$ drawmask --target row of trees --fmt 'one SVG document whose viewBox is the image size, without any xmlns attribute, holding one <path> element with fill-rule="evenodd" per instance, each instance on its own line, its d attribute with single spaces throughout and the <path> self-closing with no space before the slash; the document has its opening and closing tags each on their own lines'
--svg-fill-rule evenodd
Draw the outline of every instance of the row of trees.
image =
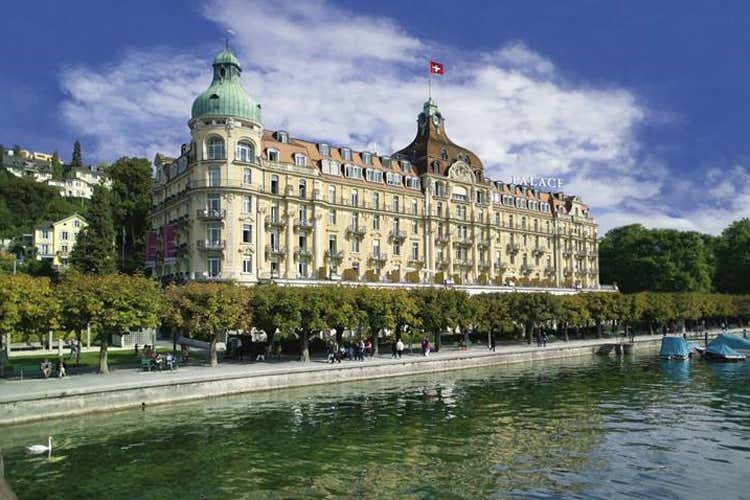
<svg viewBox="0 0 750 500">
<path fill-rule="evenodd" d="M 616 283 L 623 292 L 630 293 L 642 291 L 673 292 L 693 292 L 750 293 L 750 219 L 742 219 L 731 224 L 717 237 L 696 232 L 664 229 L 648 229 L 638 224 L 619 227 L 608 232 L 602 239 L 599 246 L 600 270 L 600 281 L 604 283 Z"/>
<path fill-rule="evenodd" d="M 412 290 L 330 286 L 296 288 L 265 285 L 250 288 L 230 283 L 192 283 L 162 289 L 153 281 L 142 276 L 81 274 L 69 271 L 57 285 L 47 278 L 36 278 L 21 274 L 0 276 L 0 331 L 8 343 L 11 332 L 17 340 L 41 340 L 52 329 L 68 337 L 79 337 L 90 327 L 100 343 L 100 372 L 107 373 L 107 347 L 113 334 L 161 325 L 185 336 L 209 342 L 211 365 L 218 364 L 216 345 L 231 331 L 250 332 L 252 328 L 266 333 L 266 348 L 270 350 L 275 341 L 297 339 L 301 359 L 309 361 L 311 339 L 341 342 L 344 334 L 375 339 L 374 346 L 377 353 L 380 338 L 389 337 L 391 342 L 398 338 L 413 342 L 426 335 L 439 350 L 444 335 L 462 336 L 467 344 L 471 335 L 489 341 L 490 337 L 524 339 L 529 344 L 541 328 L 565 340 L 589 334 L 604 336 L 605 329 L 628 328 L 653 333 L 662 328 L 697 328 L 733 321 L 744 323 L 750 316 L 750 296 L 740 296 L 694 293 L 669 294 L 648 292 L 629 295 L 602 292 L 560 296 L 543 293 L 499 293 L 470 296 L 463 291 L 433 288 Z"/>
</svg>

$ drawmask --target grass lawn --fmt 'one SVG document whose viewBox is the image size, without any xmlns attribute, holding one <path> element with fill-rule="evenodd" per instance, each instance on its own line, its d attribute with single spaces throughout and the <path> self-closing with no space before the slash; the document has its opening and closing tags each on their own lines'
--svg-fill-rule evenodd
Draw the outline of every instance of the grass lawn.
<svg viewBox="0 0 750 500">
<path fill-rule="evenodd" d="M 138 356 L 135 355 L 133 349 L 126 350 L 108 351 L 108 363 L 110 367 L 125 366 L 139 366 L 140 362 L 140 351 Z M 39 366 L 45 358 L 49 360 L 54 365 L 59 358 L 55 355 L 41 355 L 37 356 L 33 356 L 11 357 L 7 366 L 6 364 L 6 373 L 12 373 L 15 366 Z M 69 351 L 66 350 L 63 355 L 63 360 L 69 368 L 78 366 L 85 367 L 93 367 L 98 368 L 99 364 L 99 352 L 82 352 L 80 358 L 80 364 L 76 365 L 74 360 L 68 360 Z M 166 352 L 170 349 L 160 348 L 157 352 Z"/>
</svg>

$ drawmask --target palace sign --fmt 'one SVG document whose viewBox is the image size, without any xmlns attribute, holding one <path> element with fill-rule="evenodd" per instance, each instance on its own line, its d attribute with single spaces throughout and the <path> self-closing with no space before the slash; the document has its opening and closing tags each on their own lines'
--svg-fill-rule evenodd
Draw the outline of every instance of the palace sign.
<svg viewBox="0 0 750 500">
<path fill-rule="evenodd" d="M 521 177 L 511 176 L 511 184 L 526 186 L 537 188 L 545 188 L 562 189 L 563 180 L 559 178 L 538 176 L 525 176 Z"/>
</svg>

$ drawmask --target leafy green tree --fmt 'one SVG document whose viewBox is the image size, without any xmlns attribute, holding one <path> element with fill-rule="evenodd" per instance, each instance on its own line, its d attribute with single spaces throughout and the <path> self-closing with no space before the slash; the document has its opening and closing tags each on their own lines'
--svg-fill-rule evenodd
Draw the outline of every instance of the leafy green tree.
<svg viewBox="0 0 750 500">
<path fill-rule="evenodd" d="M 20 145 L 16 144 L 15 144 L 13 148 L 14 158 L 19 159 L 20 159 L 21 155 L 21 149 Z"/>
<path fill-rule="evenodd" d="M 59 324 L 60 305 L 53 291 L 51 281 L 47 278 L 36 278 L 23 274 L 0 275 L 0 333 L 3 337 L 2 344 L 3 349 L 10 344 L 14 335 L 23 340 L 37 339 L 43 342 L 45 336 L 49 331 L 57 328 Z M 4 370 L 4 356 L 0 355 L 0 370 Z"/>
<path fill-rule="evenodd" d="M 565 341 L 569 341 L 569 328 L 574 328 L 577 338 L 579 335 L 579 329 L 587 324 L 590 320 L 590 316 L 587 307 L 586 300 L 579 294 L 559 296 L 557 299 L 559 306 L 559 317 L 563 331 Z"/>
<path fill-rule="evenodd" d="M 290 289 L 291 293 L 299 296 L 300 313 L 303 320 L 299 328 L 300 352 L 300 359 L 306 363 L 310 361 L 310 351 L 309 344 L 310 338 L 324 330 L 330 329 L 329 325 L 325 321 L 325 312 L 326 308 L 325 301 L 325 294 L 319 287 L 305 287 L 297 289 Z"/>
<path fill-rule="evenodd" d="M 716 289 L 721 292 L 739 294 L 750 292 L 750 219 L 745 218 L 733 223 L 722 232 L 718 239 L 716 246 Z"/>
<path fill-rule="evenodd" d="M 5 162 L 6 150 L 4 146 L 2 145 L 0 145 L 0 167 L 4 167 Z"/>
<path fill-rule="evenodd" d="M 151 165 L 147 159 L 122 157 L 106 170 L 111 180 L 113 224 L 118 235 L 116 239 L 118 256 L 125 257 L 118 259 L 119 271 L 130 274 L 140 272 L 144 266 L 145 235 L 152 203 L 151 193 L 152 187 Z M 126 238 L 119 237 L 123 230 Z"/>
<path fill-rule="evenodd" d="M 676 292 L 689 291 L 700 291 L 707 292 L 712 289 L 712 278 L 714 271 L 713 246 L 712 237 L 694 232 L 658 229 L 647 229 L 640 225 L 636 224 L 614 229 L 608 232 L 599 244 L 600 268 L 600 280 L 605 283 L 617 283 L 621 291 L 627 293 L 642 291 Z"/>
<path fill-rule="evenodd" d="M 510 313 L 510 294 L 492 293 L 490 294 L 481 294 L 473 296 L 469 299 L 475 304 L 473 306 L 477 316 L 476 325 L 479 330 L 487 332 L 488 337 L 487 340 L 489 346 L 491 343 L 491 337 L 498 333 L 501 337 L 505 331 L 510 331 L 513 326 Z"/>
<path fill-rule="evenodd" d="M 388 295 L 390 291 L 378 288 L 362 287 L 357 290 L 356 297 L 356 306 L 363 315 L 364 323 L 370 336 L 373 338 L 373 345 L 374 353 L 378 355 L 379 349 L 379 334 L 381 330 L 391 330 L 395 329 L 395 320 L 391 302 Z"/>
<path fill-rule="evenodd" d="M 99 297 L 97 287 L 99 283 L 95 275 L 87 274 L 82 274 L 72 268 L 64 274 L 60 282 L 54 290 L 61 306 L 61 325 L 64 330 L 74 333 L 77 339 L 81 340 L 82 331 L 88 328 L 95 318 L 99 317 L 103 303 Z"/>
<path fill-rule="evenodd" d="M 589 315 L 596 326 L 597 336 L 603 338 L 603 326 L 605 322 L 615 319 L 616 313 L 612 302 L 616 299 L 611 298 L 614 294 L 602 292 L 589 292 L 581 295 L 586 305 Z"/>
<path fill-rule="evenodd" d="M 260 285 L 254 287 L 250 302 L 250 306 L 253 312 L 253 323 L 255 327 L 265 332 L 268 340 L 267 351 L 269 355 L 276 336 L 285 337 L 298 331 L 302 324 L 300 297 L 293 289 L 274 285 Z"/>
<path fill-rule="evenodd" d="M 394 341 L 398 340 L 406 329 L 413 330 L 418 329 L 421 325 L 417 301 L 411 293 L 405 290 L 398 289 L 390 291 L 388 298 L 393 319 L 394 329 Z"/>
<path fill-rule="evenodd" d="M 91 322 L 95 327 L 100 345 L 100 361 L 99 372 L 103 374 L 109 374 L 108 359 L 108 348 L 113 334 L 120 334 L 137 329 L 157 327 L 161 315 L 163 302 L 159 288 L 155 282 L 142 276 L 131 276 L 115 274 L 92 276 L 90 283 L 94 288 L 93 297 L 99 301 L 88 304 L 90 308 L 87 312 L 90 316 Z"/>
<path fill-rule="evenodd" d="M 417 316 L 425 332 L 434 334 L 434 345 L 438 351 L 441 347 L 441 335 L 449 328 L 454 328 L 460 324 L 460 317 L 461 311 L 458 310 L 458 304 L 462 299 L 458 298 L 459 295 L 465 295 L 465 292 L 452 289 L 448 289 L 424 288 L 426 289 L 415 290 L 413 293 L 418 305 L 418 312 Z"/>
<path fill-rule="evenodd" d="M 654 334 L 656 329 L 665 327 L 667 322 L 675 316 L 674 304 L 669 294 L 665 294 L 650 292 L 643 292 L 635 295 L 635 301 L 637 305 L 637 309 L 640 315 L 640 319 L 648 326 L 649 334 Z"/>
<path fill-rule="evenodd" d="M 209 283 L 192 282 L 181 286 L 172 285 L 164 292 L 167 306 L 165 320 L 168 325 L 181 329 L 187 336 L 210 342 L 209 355 L 211 367 L 218 367 L 217 342 L 231 330 L 249 330 L 252 318 L 251 311 L 251 292 L 249 288 L 232 283 Z"/>
<path fill-rule="evenodd" d="M 356 291 L 350 287 L 327 286 L 320 289 L 324 297 L 324 322 L 336 331 L 336 342 L 340 345 L 342 341 L 344 331 L 347 329 L 352 329 L 364 323 L 364 316 L 360 310 L 356 308 Z"/>
<path fill-rule="evenodd" d="M 88 225 L 79 233 L 76 243 L 71 253 L 70 262 L 72 266 L 84 273 L 107 274 L 115 272 L 116 268 L 115 251 L 115 231 L 113 225 L 109 190 L 101 186 L 95 186 L 91 202 L 91 206 L 87 216 Z"/>
<path fill-rule="evenodd" d="M 528 344 L 530 344 L 535 332 L 540 326 L 553 320 L 556 316 L 556 309 L 557 305 L 551 295 L 547 293 L 515 293 L 511 295 L 511 316 L 515 322 L 524 326 L 524 330 Z"/>
</svg>

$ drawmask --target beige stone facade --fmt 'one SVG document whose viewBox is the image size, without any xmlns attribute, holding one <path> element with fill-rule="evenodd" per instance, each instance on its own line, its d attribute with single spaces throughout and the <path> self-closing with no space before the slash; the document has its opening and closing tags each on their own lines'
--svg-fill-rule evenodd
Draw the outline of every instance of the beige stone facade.
<svg viewBox="0 0 750 500">
<path fill-rule="evenodd" d="M 412 144 L 397 153 L 386 155 L 297 139 L 285 131 L 266 131 L 255 117 L 202 114 L 190 120 L 191 139 L 176 160 L 157 157 L 152 226 L 156 231 L 169 224 L 177 227 L 176 258 L 157 257 L 152 272 L 166 281 L 229 279 L 248 284 L 266 280 L 340 280 L 345 282 L 446 284 L 486 286 L 521 285 L 563 288 L 598 288 L 597 226 L 587 207 L 578 197 L 486 180 L 481 162 L 473 153 L 451 142 L 445 134 L 445 121 L 435 103 L 429 100 L 419 115 L 417 135 Z"/>
</svg>

